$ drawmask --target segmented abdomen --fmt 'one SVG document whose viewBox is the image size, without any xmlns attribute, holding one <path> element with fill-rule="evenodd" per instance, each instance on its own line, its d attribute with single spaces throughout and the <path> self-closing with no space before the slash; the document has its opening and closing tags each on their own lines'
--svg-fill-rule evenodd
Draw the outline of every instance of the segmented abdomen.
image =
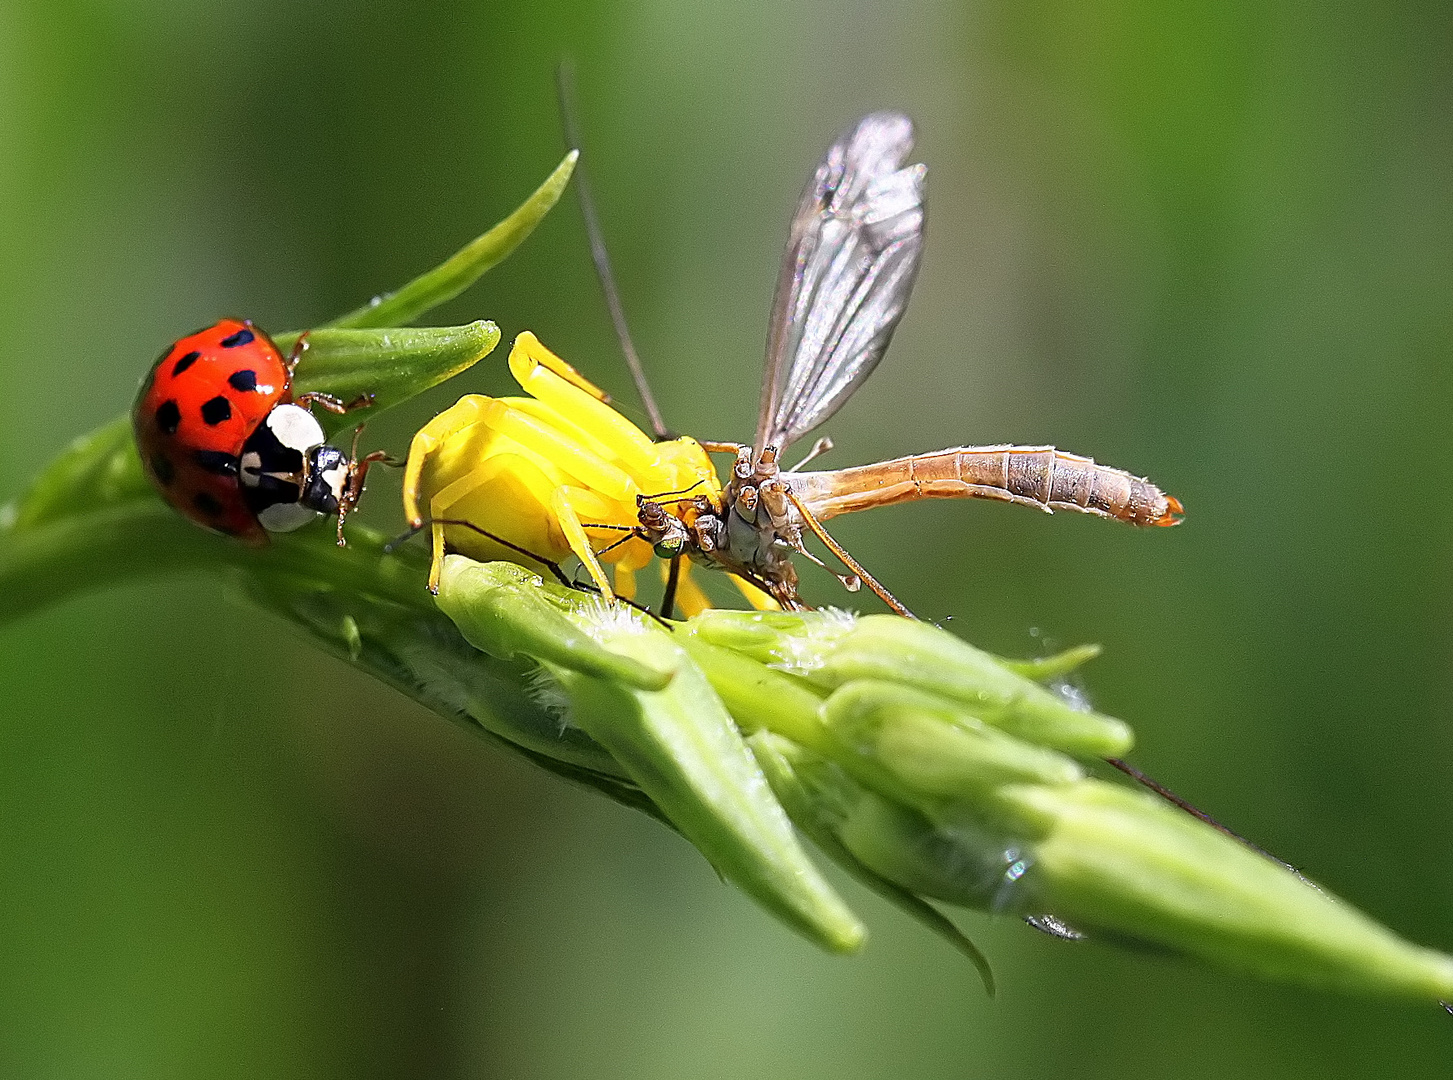
<svg viewBox="0 0 1453 1080">
<path fill-rule="evenodd" d="M 1034 506 L 1046 511 L 1065 510 L 1094 514 L 1141 526 L 1165 526 L 1179 523 L 1182 504 L 1145 479 L 1050 446 L 997 446 L 954 448 L 846 469 L 801 473 L 785 477 L 814 514 L 820 518 L 907 501 L 934 498 L 988 498 Z"/>
</svg>

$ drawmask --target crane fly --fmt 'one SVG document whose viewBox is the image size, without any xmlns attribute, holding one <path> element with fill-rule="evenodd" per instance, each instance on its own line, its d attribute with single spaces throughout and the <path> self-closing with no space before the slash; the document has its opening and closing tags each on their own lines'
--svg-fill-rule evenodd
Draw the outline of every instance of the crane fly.
<svg viewBox="0 0 1453 1080">
<path fill-rule="evenodd" d="M 924 241 L 926 167 L 906 164 L 913 145 L 913 123 L 903 114 L 879 111 L 856 122 L 832 145 L 810 177 L 793 216 L 773 301 L 757 427 L 752 444 L 700 442 L 706 450 L 734 454 L 730 476 L 718 493 L 696 495 L 686 504 L 643 497 L 636 532 L 662 553 L 678 551 L 754 584 L 784 608 L 802 608 L 793 555 L 815 559 L 804 545 L 805 534 L 815 535 L 850 572 L 840 576 L 851 589 L 861 581 L 899 614 L 912 614 L 829 535 L 821 523 L 839 514 L 930 498 L 988 498 L 1053 510 L 1088 513 L 1145 527 L 1178 524 L 1182 503 L 1143 478 L 1049 446 L 1001 445 L 953 448 L 827 472 L 784 470 L 780 462 L 785 449 L 829 420 L 877 367 L 905 310 L 917 274 Z M 619 314 L 592 209 L 586 217 L 613 315 Z M 820 439 L 808 460 L 831 443 Z"/>
<path fill-rule="evenodd" d="M 610 406 L 608 397 L 527 331 L 517 337 L 508 366 L 528 397 L 466 396 L 419 431 L 411 445 L 403 489 L 405 513 L 414 527 L 432 526 L 435 585 L 442 556 L 450 548 L 479 559 L 503 558 L 551 567 L 574 554 L 604 595 L 635 596 L 634 574 L 656 557 L 670 562 L 661 615 L 669 618 L 676 603 L 689 615 L 710 605 L 688 574 L 692 562 L 725 571 L 757 607 L 803 608 L 793 556 L 821 563 L 805 546 L 812 534 L 848 569 L 838 577 L 852 590 L 865 583 L 896 613 L 912 614 L 829 535 L 822 522 L 843 513 L 929 498 L 990 498 L 1052 510 L 1073 510 L 1145 526 L 1176 524 L 1182 504 L 1142 478 L 1048 446 L 957 447 L 844 469 L 817 471 L 781 468 L 781 453 L 831 418 L 877 366 L 907 305 L 923 247 L 925 166 L 904 164 L 912 148 L 912 123 L 902 114 L 882 111 L 860 120 L 832 145 L 810 178 L 793 217 L 773 305 L 757 431 L 752 445 L 668 437 L 635 356 L 582 169 L 575 174 L 594 256 L 609 306 L 655 431 L 654 440 Z M 732 470 L 723 486 L 708 454 L 732 453 Z M 831 444 L 819 438 L 807 461 Z M 615 564 L 613 585 L 602 563 Z"/>
</svg>

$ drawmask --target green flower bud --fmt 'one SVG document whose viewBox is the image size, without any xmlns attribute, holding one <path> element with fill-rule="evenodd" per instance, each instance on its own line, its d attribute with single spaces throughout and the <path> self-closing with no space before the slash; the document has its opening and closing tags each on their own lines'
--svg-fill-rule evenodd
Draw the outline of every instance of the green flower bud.
<svg viewBox="0 0 1453 1080">
<path fill-rule="evenodd" d="M 821 709 L 825 725 L 853 755 L 843 764 L 857 775 L 874 779 L 876 788 L 893 792 L 904 802 L 934 806 L 946 800 L 982 802 L 1006 783 L 1068 784 L 1082 778 L 1084 772 L 1072 759 L 1009 735 L 978 720 L 951 701 L 897 684 L 875 680 L 860 680 L 844 684 L 828 698 Z"/>
<path fill-rule="evenodd" d="M 1017 884 L 1025 844 L 1007 832 L 979 823 L 967 815 L 942 823 L 867 784 L 843 768 L 776 736 L 765 739 L 753 736 L 754 749 L 770 748 L 775 767 L 766 771 L 775 789 L 784 784 L 792 793 L 778 792 L 797 824 L 815 838 L 824 831 L 852 856 L 853 861 L 908 892 L 963 906 L 998 911 L 1014 909 L 1028 899 Z"/>
<path fill-rule="evenodd" d="M 1004 803 L 1043 828 L 1043 835 L 1027 847 L 1026 902 L 1058 914 L 1079 929 L 1157 944 L 1207 961 L 1279 979 L 1350 992 L 1438 1000 L 1453 999 L 1453 957 L 1409 944 L 1355 909 L 1237 841 L 1149 795 L 1095 780 L 1064 787 L 1009 786 L 1001 794 Z"/>
<path fill-rule="evenodd" d="M 713 645 L 695 634 L 677 634 L 679 642 L 702 670 L 741 728 L 748 734 L 765 729 L 786 737 L 801 745 L 829 755 L 835 743 L 819 715 L 824 691 L 801 679 L 769 668 L 732 650 Z"/>
<path fill-rule="evenodd" d="M 848 845 L 859 846 L 861 829 L 846 828 L 864 802 L 876 798 L 839 769 L 824 762 L 787 739 L 762 730 L 747 740 L 771 787 L 795 824 L 830 858 L 864 884 L 948 941 L 975 965 L 990 996 L 994 993 L 994 977 L 987 958 L 957 926 L 918 894 L 898 882 L 897 875 L 913 880 L 919 867 L 902 868 L 895 857 L 884 873 L 877 871 L 874 850 L 884 847 L 870 840 L 861 857 Z M 898 852 L 916 850 L 916 845 L 899 845 Z"/>
<path fill-rule="evenodd" d="M 677 656 L 658 650 L 642 659 L 604 646 L 567 616 L 551 598 L 539 576 L 515 564 L 502 562 L 481 564 L 460 555 L 448 555 L 444 561 L 437 600 L 439 606 L 471 644 L 490 655 L 507 659 L 522 655 L 550 662 L 559 668 L 623 683 L 638 689 L 661 690 L 675 675 Z"/>
<path fill-rule="evenodd" d="M 960 702 L 972 715 L 1023 740 L 1083 758 L 1122 757 L 1133 741 L 1129 728 L 1119 720 L 1076 709 L 1040 685 L 1006 668 L 996 658 L 927 623 L 882 614 L 857 618 L 841 612 L 790 613 L 772 612 L 733 612 L 712 610 L 690 621 L 691 631 L 711 643 L 741 651 L 765 663 L 772 663 L 831 690 L 857 679 L 886 680 L 926 690 Z"/>
<path fill-rule="evenodd" d="M 789 819 L 773 796 L 741 735 L 705 677 L 669 633 L 625 607 L 595 603 L 580 607 L 573 618 L 606 646 L 653 670 L 675 669 L 675 678 L 662 690 L 650 691 L 546 663 L 570 701 L 570 718 L 610 752 L 635 783 L 720 872 L 793 927 L 835 953 L 855 951 L 865 940 L 866 930 L 821 875 L 798 842 Z"/>
</svg>

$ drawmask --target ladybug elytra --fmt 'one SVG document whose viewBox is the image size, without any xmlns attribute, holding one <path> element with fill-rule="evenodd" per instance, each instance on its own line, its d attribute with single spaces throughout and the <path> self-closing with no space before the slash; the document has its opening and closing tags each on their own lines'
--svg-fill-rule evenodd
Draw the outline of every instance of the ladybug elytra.
<svg viewBox="0 0 1453 1080">
<path fill-rule="evenodd" d="M 338 515 L 341 545 L 343 520 L 359 499 L 369 464 L 386 456 L 377 452 L 359 460 L 328 444 L 324 431 L 307 406 L 315 404 L 339 413 L 371 404 L 370 396 L 346 404 L 325 394 L 291 395 L 292 371 L 305 340 L 286 359 L 265 333 L 248 322 L 228 319 L 177 341 L 161 355 L 142 387 L 133 410 L 133 426 L 144 469 L 165 500 L 187 518 L 207 528 L 259 545 L 267 543 L 268 533 L 292 531 L 320 515 Z"/>
</svg>

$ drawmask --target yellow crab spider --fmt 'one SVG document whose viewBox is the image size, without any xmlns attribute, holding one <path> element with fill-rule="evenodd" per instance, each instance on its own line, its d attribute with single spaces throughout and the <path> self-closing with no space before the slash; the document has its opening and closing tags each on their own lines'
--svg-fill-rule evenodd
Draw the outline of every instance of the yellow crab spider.
<svg viewBox="0 0 1453 1080">
<path fill-rule="evenodd" d="M 698 495 L 715 505 L 722 489 L 705 448 L 689 436 L 656 443 L 607 403 L 608 397 L 527 331 L 516 337 L 508 362 L 511 373 L 529 397 L 466 396 L 421 429 L 411 442 L 403 485 L 404 512 L 413 527 L 430 523 L 433 560 L 429 587 L 435 588 L 446 547 L 480 560 L 503 559 L 531 565 L 525 552 L 556 564 L 572 554 L 580 560 L 604 596 L 634 597 L 636 574 L 656 552 L 637 532 L 640 496 L 672 506 L 670 495 L 681 495 L 673 514 L 689 527 Z M 677 602 L 688 616 L 710 605 L 682 562 L 676 593 Z M 602 561 L 615 564 L 614 586 L 607 578 Z M 518 547 L 516 551 L 485 535 L 485 531 Z"/>
</svg>

